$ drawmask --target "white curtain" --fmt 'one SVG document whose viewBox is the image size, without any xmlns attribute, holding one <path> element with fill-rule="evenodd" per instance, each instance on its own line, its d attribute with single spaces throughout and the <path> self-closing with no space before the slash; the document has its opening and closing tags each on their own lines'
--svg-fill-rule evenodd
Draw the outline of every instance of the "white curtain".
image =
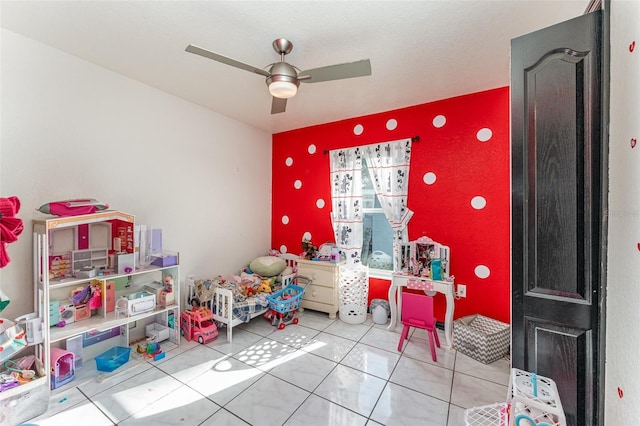
<svg viewBox="0 0 640 426">
<path fill-rule="evenodd" d="M 400 269 L 400 244 L 408 241 L 407 225 L 413 214 L 407 206 L 409 173 L 411 152 L 411 139 L 400 140 L 370 145 L 363 147 L 368 169 L 380 204 L 394 232 L 393 252 L 394 272 Z"/>
<path fill-rule="evenodd" d="M 332 201 L 332 209 L 331 218 L 337 246 L 346 259 L 346 265 L 354 267 L 360 265 L 362 246 L 363 223 L 362 202 L 362 182 L 361 178 L 362 156 L 362 148 L 353 148 L 334 150 L 330 151 L 330 170 Z"/>
</svg>

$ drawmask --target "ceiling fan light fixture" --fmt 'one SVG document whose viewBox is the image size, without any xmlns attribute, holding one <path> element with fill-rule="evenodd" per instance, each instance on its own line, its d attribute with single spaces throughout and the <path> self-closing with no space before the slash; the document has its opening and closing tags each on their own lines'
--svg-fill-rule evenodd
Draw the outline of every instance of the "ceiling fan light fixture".
<svg viewBox="0 0 640 426">
<path fill-rule="evenodd" d="M 291 98 L 296 95 L 297 91 L 297 85 L 291 82 L 285 81 L 274 81 L 269 84 L 269 91 L 272 96 L 279 98 L 286 99 Z"/>
</svg>

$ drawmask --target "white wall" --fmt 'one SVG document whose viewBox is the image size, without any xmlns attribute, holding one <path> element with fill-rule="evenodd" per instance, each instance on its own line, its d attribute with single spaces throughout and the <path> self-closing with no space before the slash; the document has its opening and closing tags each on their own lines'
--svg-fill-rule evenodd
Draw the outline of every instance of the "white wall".
<svg viewBox="0 0 640 426">
<path fill-rule="evenodd" d="M 638 425 L 640 399 L 640 278 L 640 144 L 631 147 L 631 138 L 640 139 L 640 31 L 640 1 L 611 0 L 611 66 L 610 121 L 609 214 L 607 299 L 606 310 L 606 356 L 605 425 Z M 630 53 L 629 46 L 634 40 L 636 44 L 634 51 Z"/>
<path fill-rule="evenodd" d="M 90 197 L 109 203 L 111 208 L 135 215 L 137 223 L 162 227 L 164 248 L 180 251 L 182 280 L 189 272 L 201 277 L 234 273 L 255 257 L 266 253 L 270 244 L 271 208 L 271 135 L 9 31 L 1 30 L 1 87 L 0 196 L 17 195 L 23 203 L 19 216 L 24 220 L 25 230 L 18 242 L 7 246 L 12 262 L 0 272 L 0 286 L 13 300 L 0 316 L 11 319 L 32 310 L 32 246 L 31 219 L 42 216 L 34 210 L 46 202 L 73 198 Z"/>
</svg>

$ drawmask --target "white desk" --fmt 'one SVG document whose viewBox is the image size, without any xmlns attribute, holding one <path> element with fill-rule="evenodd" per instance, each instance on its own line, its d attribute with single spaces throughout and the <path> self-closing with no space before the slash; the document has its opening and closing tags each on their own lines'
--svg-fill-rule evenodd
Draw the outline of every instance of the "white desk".
<svg viewBox="0 0 640 426">
<path fill-rule="evenodd" d="M 390 324 L 387 329 L 392 330 L 395 326 L 401 309 L 402 297 L 402 287 L 422 290 L 427 294 L 431 295 L 437 292 L 444 294 L 446 298 L 445 329 L 445 337 L 449 347 L 453 348 L 453 326 L 454 304 L 454 281 L 442 281 L 434 280 L 424 277 L 409 275 L 401 273 L 393 273 L 388 295 L 391 317 Z"/>
</svg>

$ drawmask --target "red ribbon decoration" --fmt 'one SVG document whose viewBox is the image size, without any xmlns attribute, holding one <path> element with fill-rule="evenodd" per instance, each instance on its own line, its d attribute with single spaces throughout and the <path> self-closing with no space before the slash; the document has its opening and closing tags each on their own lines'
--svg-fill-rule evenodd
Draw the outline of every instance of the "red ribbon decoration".
<svg viewBox="0 0 640 426">
<path fill-rule="evenodd" d="M 17 241 L 18 237 L 24 230 L 23 221 L 15 216 L 19 212 L 21 204 L 18 197 L 13 196 L 6 198 L 0 198 L 0 268 L 5 267 L 10 261 L 6 248 L 7 244 Z"/>
</svg>

